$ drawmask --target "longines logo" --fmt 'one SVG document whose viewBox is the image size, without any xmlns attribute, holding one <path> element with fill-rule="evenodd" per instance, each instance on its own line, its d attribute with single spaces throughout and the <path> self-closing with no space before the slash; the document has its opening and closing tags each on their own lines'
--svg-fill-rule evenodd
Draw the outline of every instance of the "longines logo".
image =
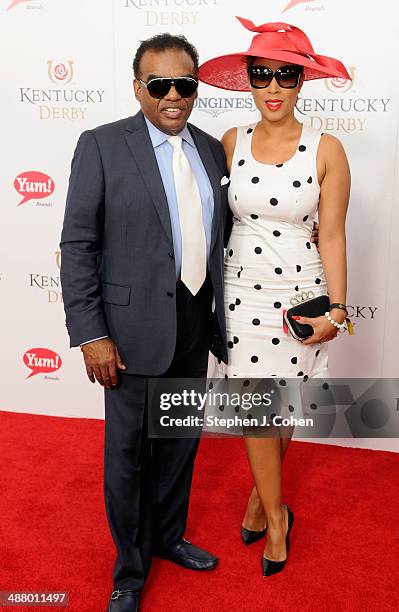
<svg viewBox="0 0 399 612">
<path fill-rule="evenodd" d="M 195 100 L 194 109 L 203 112 L 209 113 L 213 118 L 217 118 L 220 114 L 235 110 L 241 110 L 239 109 L 254 111 L 256 108 L 252 96 L 240 97 L 199 97 Z"/>
<path fill-rule="evenodd" d="M 125 8 L 134 8 L 142 11 L 144 19 L 144 25 L 149 27 L 154 26 L 164 26 L 175 25 L 180 27 L 191 25 L 196 25 L 201 11 L 210 7 L 216 6 L 219 0 L 122 0 L 122 6 Z"/>
<path fill-rule="evenodd" d="M 23 87 L 19 88 L 19 103 L 28 103 L 36 107 L 38 114 L 40 120 L 59 120 L 74 121 L 86 119 L 87 112 L 90 105 L 99 104 L 103 103 L 104 94 L 104 90 L 94 89 L 70 89 L 63 87 L 73 81 L 74 77 L 74 61 L 70 60 L 64 61 L 47 60 L 47 75 L 51 83 L 57 84 L 57 88 L 39 89 L 40 88 Z"/>
<path fill-rule="evenodd" d="M 349 72 L 353 80 L 337 79 L 325 79 L 324 84 L 327 90 L 334 93 L 334 97 L 325 98 L 321 97 L 310 98 L 300 96 L 296 105 L 296 109 L 300 114 L 309 117 L 309 126 L 326 131 L 335 131 L 349 133 L 356 131 L 364 132 L 369 118 L 381 113 L 387 113 L 392 98 L 351 96 L 345 95 L 349 92 L 356 92 L 356 86 L 358 81 L 357 70 L 351 65 Z"/>
<path fill-rule="evenodd" d="M 31 371 L 27 378 L 30 378 L 36 375 L 54 372 L 60 369 L 62 365 L 62 359 L 55 351 L 45 348 L 34 348 L 26 351 L 23 357 L 23 362 Z M 56 378 L 46 376 L 43 378 L 59 380 L 60 379 Z"/>
<path fill-rule="evenodd" d="M 28 283 L 30 287 L 43 291 L 46 298 L 47 303 L 51 304 L 64 302 L 63 301 L 61 289 L 60 275 L 52 275 L 36 273 L 29 273 L 28 278 Z M 56 267 L 60 270 L 61 256 L 61 251 L 55 251 L 54 254 Z"/>
<path fill-rule="evenodd" d="M 18 194 L 22 196 L 22 200 L 17 204 L 20 206 L 31 200 L 36 200 L 36 206 L 41 206 L 52 207 L 52 201 L 48 201 L 49 196 L 54 192 L 55 186 L 53 179 L 45 173 L 36 171 L 25 171 L 17 176 L 14 180 L 14 187 Z M 42 201 L 44 198 L 46 201 Z"/>
</svg>

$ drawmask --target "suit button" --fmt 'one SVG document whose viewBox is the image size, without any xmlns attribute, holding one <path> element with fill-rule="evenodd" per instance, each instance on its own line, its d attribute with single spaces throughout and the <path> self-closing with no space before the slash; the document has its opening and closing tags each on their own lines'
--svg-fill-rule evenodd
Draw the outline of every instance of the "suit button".
<svg viewBox="0 0 399 612">
<path fill-rule="evenodd" d="M 167 296 L 172 298 L 174 295 L 172 292 L 168 291 L 167 292 Z"/>
<path fill-rule="evenodd" d="M 169 252 L 168 255 L 170 258 L 174 259 L 174 253 L 173 252 Z"/>
</svg>

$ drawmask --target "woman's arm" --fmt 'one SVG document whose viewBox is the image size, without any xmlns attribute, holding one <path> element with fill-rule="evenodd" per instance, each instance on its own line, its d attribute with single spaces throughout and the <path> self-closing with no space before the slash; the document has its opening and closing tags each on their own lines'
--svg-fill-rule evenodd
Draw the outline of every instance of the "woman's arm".
<svg viewBox="0 0 399 612">
<path fill-rule="evenodd" d="M 320 142 L 318 154 L 318 165 L 322 177 L 320 191 L 320 198 L 318 211 L 319 221 L 319 250 L 327 283 L 330 303 L 339 303 L 346 304 L 347 278 L 346 245 L 345 224 L 350 192 L 350 171 L 348 161 L 343 147 L 339 140 L 331 135 L 324 135 Z M 305 344 L 331 340 L 336 337 L 337 331 L 326 318 L 320 317 L 314 320 L 314 335 L 303 343 Z M 331 314 L 332 318 L 341 324 L 347 315 L 342 309 L 332 309 Z"/>
</svg>

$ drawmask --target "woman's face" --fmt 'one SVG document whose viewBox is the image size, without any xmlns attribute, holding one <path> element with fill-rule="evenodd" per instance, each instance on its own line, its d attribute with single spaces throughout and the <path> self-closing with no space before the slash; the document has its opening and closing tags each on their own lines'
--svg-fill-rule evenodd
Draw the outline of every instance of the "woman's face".
<svg viewBox="0 0 399 612">
<path fill-rule="evenodd" d="M 288 116 L 293 114 L 298 95 L 303 83 L 304 77 L 301 73 L 297 86 L 290 88 L 286 88 L 279 85 L 274 76 L 269 85 L 261 89 L 250 86 L 251 91 L 256 105 L 264 118 L 271 122 L 278 122 Z M 256 57 L 252 59 L 251 66 L 266 67 L 274 72 L 280 68 L 286 66 L 292 66 L 292 63 Z"/>
</svg>

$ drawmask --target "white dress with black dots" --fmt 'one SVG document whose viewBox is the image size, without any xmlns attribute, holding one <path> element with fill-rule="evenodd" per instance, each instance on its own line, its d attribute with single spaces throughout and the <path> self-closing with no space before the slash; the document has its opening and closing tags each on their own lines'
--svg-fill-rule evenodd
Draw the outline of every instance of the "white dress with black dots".
<svg viewBox="0 0 399 612">
<path fill-rule="evenodd" d="M 228 348 L 228 366 L 221 362 L 216 365 L 215 377 L 266 378 L 277 376 L 287 378 L 328 377 L 328 359 L 327 344 L 304 345 L 283 331 L 283 310 L 291 307 L 290 299 L 298 293 L 312 291 L 315 296 L 327 294 L 327 287 L 319 253 L 310 239 L 314 218 L 317 213 L 320 190 L 317 176 L 316 159 L 321 132 L 304 125 L 295 155 L 286 163 L 275 165 L 260 163 L 253 158 L 251 146 L 255 124 L 238 127 L 236 146 L 232 162 L 229 191 L 229 204 L 234 215 L 232 233 L 227 247 L 224 270 L 225 278 L 225 302 Z"/>
</svg>

